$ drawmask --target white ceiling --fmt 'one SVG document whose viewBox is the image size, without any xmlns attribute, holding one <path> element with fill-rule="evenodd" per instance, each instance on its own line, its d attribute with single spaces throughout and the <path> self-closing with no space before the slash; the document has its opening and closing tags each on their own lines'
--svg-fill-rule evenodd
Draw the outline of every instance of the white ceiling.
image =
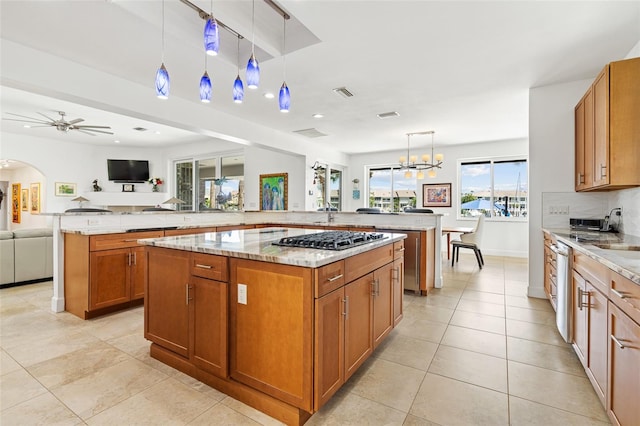
<svg viewBox="0 0 640 426">
<path fill-rule="evenodd" d="M 264 52 L 261 61 L 261 87 L 256 91 L 245 90 L 245 103 L 239 107 L 231 101 L 231 86 L 236 74 L 236 37 L 223 36 L 220 57 L 208 59 L 208 71 L 214 83 L 213 102 L 200 107 L 222 111 L 288 134 L 299 129 L 315 128 L 328 136 L 314 139 L 329 148 L 352 154 L 404 148 L 407 132 L 435 130 L 436 145 L 469 143 L 528 137 L 528 90 L 533 87 L 594 77 L 605 63 L 624 57 L 640 39 L 640 1 L 568 1 L 564 2 L 512 1 L 418 1 L 278 0 L 278 4 L 296 19 L 287 24 L 286 80 L 292 95 L 291 113 L 279 113 L 276 101 L 262 98 L 265 91 L 277 92 L 284 78 L 281 53 L 282 18 L 261 1 L 256 0 L 256 52 Z M 141 84 L 152 87 L 161 52 L 161 1 L 105 0 L 65 1 L 0 1 L 2 38 L 59 56 Z M 69 119 L 80 117 L 88 124 L 112 126 L 115 136 L 67 134 L 48 128 L 23 129 L 19 123 L 2 120 L 3 130 L 78 140 L 82 143 L 111 143 L 117 138 L 124 145 L 162 145 L 203 139 L 202 135 L 6 87 L 2 91 L 2 111 L 37 117 L 37 112 L 51 114 L 63 110 Z M 204 64 L 201 34 L 204 23 L 193 10 L 175 0 L 165 0 L 165 62 L 172 79 L 171 97 L 197 98 L 197 86 Z M 251 2 L 246 0 L 213 1 L 214 16 L 247 37 L 241 48 L 241 64 L 246 65 L 251 39 Z M 331 89 L 344 86 L 356 96 L 345 100 Z M 380 120 L 375 114 L 396 111 L 401 116 Z M 412 138 L 412 145 L 426 145 L 431 139 Z M 202 9 L 209 10 L 209 0 L 193 0 Z M 130 130 L 138 126 L 150 129 L 147 133 Z M 311 118 L 314 113 L 324 113 L 323 119 Z"/>
</svg>

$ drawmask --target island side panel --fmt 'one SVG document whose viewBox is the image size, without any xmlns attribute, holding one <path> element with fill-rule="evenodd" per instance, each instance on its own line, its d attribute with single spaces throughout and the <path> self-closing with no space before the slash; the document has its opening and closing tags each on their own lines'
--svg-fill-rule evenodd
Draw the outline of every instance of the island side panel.
<svg viewBox="0 0 640 426">
<path fill-rule="evenodd" d="M 231 272 L 230 299 L 230 374 L 233 379 L 251 386 L 308 412 L 312 412 L 313 336 L 313 293 L 312 270 L 307 268 L 232 258 L 230 262 Z M 240 293 L 239 299 L 239 285 L 247 286 Z"/>
</svg>

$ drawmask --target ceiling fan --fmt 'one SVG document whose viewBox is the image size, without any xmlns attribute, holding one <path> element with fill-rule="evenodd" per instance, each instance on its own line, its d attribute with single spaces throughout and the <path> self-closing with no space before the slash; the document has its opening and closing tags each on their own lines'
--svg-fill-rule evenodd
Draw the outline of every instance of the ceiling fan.
<svg viewBox="0 0 640 426">
<path fill-rule="evenodd" d="M 31 127 L 53 127 L 62 132 L 67 132 L 73 130 L 93 136 L 97 133 L 109 134 L 111 135 L 114 133 L 107 131 L 97 129 L 112 129 L 108 126 L 86 125 L 77 125 L 85 120 L 81 118 L 77 118 L 69 121 L 65 121 L 65 112 L 59 110 L 60 119 L 54 119 L 44 114 L 38 112 L 38 114 L 45 118 L 46 120 L 10 113 L 5 113 L 10 115 L 23 118 L 21 119 L 3 118 L 6 120 L 23 122 L 37 124 Z"/>
</svg>

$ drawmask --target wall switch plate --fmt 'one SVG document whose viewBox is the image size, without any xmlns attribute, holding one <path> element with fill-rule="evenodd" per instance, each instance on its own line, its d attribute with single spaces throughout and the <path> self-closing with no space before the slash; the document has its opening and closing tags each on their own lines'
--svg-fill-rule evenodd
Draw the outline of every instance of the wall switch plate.
<svg viewBox="0 0 640 426">
<path fill-rule="evenodd" d="M 193 219 L 191 217 L 185 216 L 184 217 L 184 222 L 189 222 Z"/>
<path fill-rule="evenodd" d="M 238 287 L 238 303 L 246 305 L 247 303 L 247 285 L 245 284 L 240 284 L 239 282 Z"/>
</svg>

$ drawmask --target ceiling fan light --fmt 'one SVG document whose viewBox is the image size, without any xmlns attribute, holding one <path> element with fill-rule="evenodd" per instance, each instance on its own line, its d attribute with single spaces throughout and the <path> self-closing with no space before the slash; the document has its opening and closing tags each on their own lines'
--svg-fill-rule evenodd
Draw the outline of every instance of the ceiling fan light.
<svg viewBox="0 0 640 426">
<path fill-rule="evenodd" d="M 290 92 L 288 87 L 284 81 L 280 89 L 279 96 L 279 107 L 281 112 L 285 113 L 289 112 L 290 104 Z"/>
<path fill-rule="evenodd" d="M 199 90 L 201 102 L 205 103 L 209 103 L 211 99 L 212 89 L 212 84 L 207 72 L 206 70 L 200 80 Z"/>
<path fill-rule="evenodd" d="M 247 64 L 246 72 L 247 88 L 254 89 L 258 88 L 260 76 L 260 71 L 258 62 L 253 53 L 252 54 Z"/>
<path fill-rule="evenodd" d="M 163 62 L 158 70 L 157 70 L 155 82 L 156 94 L 159 99 L 168 99 L 170 87 L 170 81 L 169 74 Z"/>
<path fill-rule="evenodd" d="M 243 83 L 239 76 L 239 74 L 235 80 L 233 87 L 233 98 L 235 103 L 241 103 L 243 102 L 244 90 Z"/>
<path fill-rule="evenodd" d="M 204 43 L 205 49 L 207 54 L 211 56 L 217 56 L 219 49 L 219 35 L 218 26 L 216 20 L 211 16 L 207 21 L 205 25 L 204 32 Z"/>
</svg>

